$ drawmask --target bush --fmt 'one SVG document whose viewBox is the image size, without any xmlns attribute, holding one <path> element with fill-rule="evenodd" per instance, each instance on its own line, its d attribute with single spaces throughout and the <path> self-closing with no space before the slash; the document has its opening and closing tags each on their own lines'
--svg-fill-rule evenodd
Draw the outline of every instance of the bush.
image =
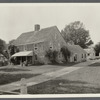
<svg viewBox="0 0 100 100">
<path fill-rule="evenodd" d="M 0 61 L 0 66 L 4 66 L 8 65 L 8 61 Z"/>
<path fill-rule="evenodd" d="M 71 53 L 66 46 L 63 46 L 61 49 L 61 51 L 66 61 L 67 63 L 70 57 Z"/>
<path fill-rule="evenodd" d="M 46 55 L 45 55 L 51 62 L 51 63 L 55 64 L 53 63 L 57 63 L 57 61 L 58 51 L 54 50 L 50 50 L 50 48 L 47 52 L 46 50 Z"/>
</svg>

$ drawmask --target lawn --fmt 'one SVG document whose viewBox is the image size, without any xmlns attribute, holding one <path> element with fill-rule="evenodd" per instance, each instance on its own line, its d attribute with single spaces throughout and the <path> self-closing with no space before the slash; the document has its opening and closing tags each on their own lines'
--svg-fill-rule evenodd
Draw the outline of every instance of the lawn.
<svg viewBox="0 0 100 100">
<path fill-rule="evenodd" d="M 100 66 L 100 63 L 99 62 L 95 62 L 97 63 L 94 63 L 88 66 L 95 67 Z"/>
<path fill-rule="evenodd" d="M 67 94 L 71 93 L 69 94 L 74 93 L 74 94 L 77 93 L 100 93 L 100 67 L 90 67 L 86 66 L 88 67 L 84 67 L 78 70 L 72 72 L 68 74 L 62 76 L 53 80 L 49 81 L 36 85 L 28 87 L 28 93 L 31 94 Z"/>
<path fill-rule="evenodd" d="M 41 75 L 39 74 L 8 74 L 0 73 L 0 85 L 2 85 L 14 82 L 22 80 L 20 79 L 23 78 L 27 78 L 25 79 L 29 78 L 34 77 L 38 75 Z"/>
<path fill-rule="evenodd" d="M 0 70 L 1 71 L 8 72 L 21 71 L 29 71 L 31 70 L 25 69 L 13 68 L 3 68 L 1 69 Z"/>
<path fill-rule="evenodd" d="M 58 80 L 60 79 L 56 80 L 53 80 L 42 83 L 37 85 L 28 87 L 28 93 L 31 94 L 68 94 L 75 93 L 73 94 L 80 93 L 100 93 L 100 88 L 88 87 L 86 84 L 88 83 L 77 81 L 63 80 Z"/>
</svg>

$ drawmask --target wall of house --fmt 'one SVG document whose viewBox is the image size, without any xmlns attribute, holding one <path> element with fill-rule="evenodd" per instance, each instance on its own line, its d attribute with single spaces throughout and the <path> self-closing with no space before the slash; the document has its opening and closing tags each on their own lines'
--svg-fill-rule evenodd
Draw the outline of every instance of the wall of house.
<svg viewBox="0 0 100 100">
<path fill-rule="evenodd" d="M 72 55 L 71 54 L 70 61 L 70 62 L 78 62 L 86 61 L 86 55 L 87 54 L 83 53 L 84 54 L 78 53 L 79 54 L 75 53 Z M 74 58 L 76 54 L 77 56 L 77 57 L 76 61 L 75 60 Z"/>
<path fill-rule="evenodd" d="M 65 45 L 66 45 L 66 43 L 60 33 L 58 29 L 56 32 L 50 34 L 50 36 L 48 36 L 45 40 L 45 42 L 43 42 L 35 44 L 22 45 L 18 46 L 21 52 L 22 51 L 27 50 L 28 51 L 32 51 L 30 50 L 34 51 L 35 54 L 37 54 L 38 58 L 39 61 L 42 62 L 49 63 L 49 60 L 45 57 L 46 51 L 50 49 L 59 51 L 60 52 L 61 47 Z M 61 53 L 60 54 L 58 57 L 59 60 L 63 60 L 63 57 Z M 35 59 L 33 56 L 33 61 Z"/>
<path fill-rule="evenodd" d="M 87 54 L 87 59 L 95 59 L 95 52 L 93 51 Z"/>
</svg>

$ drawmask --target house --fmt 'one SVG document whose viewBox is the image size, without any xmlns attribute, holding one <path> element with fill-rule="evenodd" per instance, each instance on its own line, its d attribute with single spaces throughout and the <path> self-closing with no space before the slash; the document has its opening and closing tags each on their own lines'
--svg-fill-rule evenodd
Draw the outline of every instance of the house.
<svg viewBox="0 0 100 100">
<path fill-rule="evenodd" d="M 47 63 L 49 62 L 47 58 L 46 60 L 45 54 L 47 50 L 52 49 L 50 50 L 55 50 L 60 51 L 60 48 L 64 45 L 66 45 L 66 43 L 60 33 L 60 32 L 56 26 L 54 26 L 46 28 L 40 29 L 40 25 L 35 25 L 34 30 L 34 31 L 23 33 L 15 40 L 13 44 L 18 47 L 20 52 L 13 55 L 11 56 L 13 57 L 17 57 L 19 60 L 20 58 L 19 63 L 21 59 L 22 61 L 22 62 L 26 60 L 28 60 L 33 63 L 33 64 L 38 62 L 38 61 L 40 62 Z"/>
<path fill-rule="evenodd" d="M 88 49 L 84 49 L 87 53 L 87 59 L 95 59 L 96 55 L 95 57 L 95 52 L 94 48 L 86 48 Z"/>
<path fill-rule="evenodd" d="M 79 62 L 86 61 L 86 56 L 87 54 L 85 50 L 83 49 L 78 45 L 70 44 L 68 44 L 66 45 L 68 49 L 71 53 L 69 61 L 72 62 Z"/>
<path fill-rule="evenodd" d="M 46 28 L 40 29 L 40 25 L 36 24 L 34 28 L 34 31 L 23 33 L 15 40 L 13 44 L 18 47 L 20 52 L 14 54 L 11 58 L 14 57 L 16 57 L 20 64 L 20 60 L 22 62 L 27 61 L 33 64 L 35 64 L 39 62 L 44 63 L 46 64 L 50 62 L 49 59 L 47 59 L 45 55 L 46 55 L 46 51 L 51 50 L 55 50 L 59 52 L 59 54 L 57 58 L 59 58 L 56 60 L 61 61 L 65 60 L 64 59 L 64 57 L 60 51 L 63 46 L 67 46 L 68 48 L 71 52 L 70 62 L 80 62 L 84 60 L 86 60 L 86 55 L 85 55 L 86 53 L 80 46 L 76 45 L 70 45 L 66 44 L 66 43 L 57 27 L 55 26 L 50 27 Z"/>
</svg>

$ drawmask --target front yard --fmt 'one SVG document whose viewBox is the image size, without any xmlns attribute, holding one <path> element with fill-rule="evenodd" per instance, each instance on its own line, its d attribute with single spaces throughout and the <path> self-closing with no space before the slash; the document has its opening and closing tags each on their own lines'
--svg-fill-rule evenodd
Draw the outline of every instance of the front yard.
<svg viewBox="0 0 100 100">
<path fill-rule="evenodd" d="M 95 63 L 83 68 L 70 73 L 66 75 L 64 75 L 60 77 L 53 80 L 48 81 L 37 85 L 28 87 L 28 93 L 31 94 L 68 94 L 75 93 L 73 94 L 80 93 L 100 93 L 100 63 L 98 62 L 99 63 Z"/>
<path fill-rule="evenodd" d="M 22 80 L 20 79 L 23 78 L 27 78 L 25 79 L 29 78 L 34 77 L 40 74 L 12 74 L 0 73 L 0 85 L 2 85 L 14 82 Z"/>
<path fill-rule="evenodd" d="M 55 79 L 50 80 L 33 86 L 29 86 L 28 89 L 28 93 L 31 94 L 60 94 L 83 93 L 100 93 L 100 63 L 98 62 L 93 63 L 95 64 L 88 62 L 90 63 L 86 62 L 90 65 L 89 66 L 85 63 L 81 64 L 82 63 L 78 64 L 78 67 L 83 67 L 79 69 L 72 72 L 68 74 L 66 74 Z M 60 66 L 54 65 L 43 65 L 41 66 L 34 66 L 22 68 L 11 68 L 11 70 L 7 68 L 0 68 L 4 73 L 0 73 L 0 85 L 1 85 L 13 82 L 18 81 L 22 78 L 29 78 L 34 77 L 35 79 L 35 76 L 40 75 L 45 73 L 54 72 L 57 70 L 63 69 L 64 68 L 68 66 L 58 65 Z M 14 90 L 18 92 L 20 90 Z M 77 66 L 76 64 L 75 67 Z M 71 66 L 68 68 L 69 69 Z"/>
<path fill-rule="evenodd" d="M 21 71 L 31 71 L 27 69 L 14 68 L 3 68 L 1 69 L 0 70 L 0 71 L 9 72 L 15 72 L 18 71 L 16 72 Z"/>
<path fill-rule="evenodd" d="M 81 93 L 79 94 L 84 93 L 100 93 L 100 88 L 91 87 L 87 85 L 87 83 L 79 81 L 74 81 L 59 79 L 55 79 L 57 80 L 53 80 L 46 82 L 33 86 L 28 87 L 28 93 L 31 94 L 70 94 L 75 93 L 73 94 Z"/>
</svg>

